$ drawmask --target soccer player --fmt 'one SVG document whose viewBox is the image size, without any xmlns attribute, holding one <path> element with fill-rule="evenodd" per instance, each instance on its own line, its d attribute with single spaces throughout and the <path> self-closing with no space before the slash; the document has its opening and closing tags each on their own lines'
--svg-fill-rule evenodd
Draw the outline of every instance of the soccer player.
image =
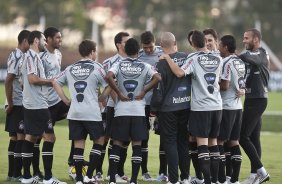
<svg viewBox="0 0 282 184">
<path fill-rule="evenodd" d="M 209 52 L 206 46 L 204 34 L 202 32 L 195 30 L 192 36 L 192 45 L 198 51 L 189 55 L 185 64 L 180 69 L 175 63 L 170 57 L 171 56 L 165 54 L 160 57 L 160 59 L 165 59 L 173 72 L 178 77 L 183 77 L 190 74 L 192 75 L 192 91 L 191 110 L 189 122 L 189 131 L 191 135 L 196 137 L 198 152 L 198 156 L 200 167 L 204 176 L 205 184 L 216 183 L 217 181 L 217 176 L 219 160 L 219 152 L 217 144 L 217 139 L 222 113 L 222 100 L 220 94 L 219 84 L 218 84 L 222 66 L 222 58 Z"/>
<path fill-rule="evenodd" d="M 141 39 L 142 50 L 140 50 L 139 55 L 139 59 L 144 62 L 149 64 L 154 67 L 155 67 L 159 59 L 159 57 L 163 52 L 161 47 L 159 46 L 155 46 L 155 38 L 152 32 L 148 31 L 146 31 L 142 33 L 140 37 Z M 142 141 L 142 161 L 141 165 L 142 173 L 142 180 L 147 181 L 152 181 L 153 179 L 149 173 L 148 170 L 147 166 L 148 162 L 148 140 L 146 140 Z M 146 103 L 145 109 L 147 128 L 149 132 L 150 126 L 150 120 L 149 122 L 150 114 L 150 103 L 152 96 L 152 91 L 150 91 L 145 95 Z"/>
<path fill-rule="evenodd" d="M 247 51 L 243 53 L 239 56 L 245 63 L 247 67 L 245 81 L 246 79 L 246 91 L 242 123 L 240 138 L 240 144 L 249 158 L 251 163 L 251 173 L 249 177 L 246 181 L 242 182 L 243 184 L 250 183 L 254 183 L 258 180 L 258 183 L 262 183 L 269 180 L 270 177 L 263 165 L 261 161 L 261 147 L 260 143 L 261 117 L 267 106 L 268 89 L 267 89 L 269 78 L 269 57 L 265 49 L 261 47 L 260 42 L 262 38 L 261 33 L 256 29 L 248 29 L 244 34 L 243 42 L 245 47 Z"/>
<path fill-rule="evenodd" d="M 223 68 L 222 72 L 220 85 L 221 95 L 223 103 L 222 119 L 220 127 L 220 132 L 218 138 L 218 142 L 220 154 L 219 175 L 217 180 L 221 183 L 226 183 L 225 166 L 225 157 L 224 148 L 223 144 L 226 142 L 228 147 L 231 152 L 231 158 L 232 174 L 230 179 L 230 183 L 235 184 L 239 184 L 238 177 L 239 179 L 240 168 L 242 160 L 242 157 L 239 145 L 239 140 L 241 127 L 242 115 L 242 103 L 237 91 L 244 91 L 245 87 L 244 77 L 245 73 L 245 65 L 243 61 L 235 54 L 236 46 L 236 42 L 235 38 L 231 35 L 226 35 L 220 38 L 219 48 L 220 54 L 223 58 Z"/>
<path fill-rule="evenodd" d="M 35 143 L 38 137 L 43 136 L 44 140 L 42 151 L 43 155 L 42 155 L 45 174 L 43 181 L 44 184 L 65 184 L 65 182 L 62 182 L 55 178 L 52 173 L 53 153 L 53 149 L 55 138 L 49 110 L 48 109 L 48 85 L 50 86 L 53 80 L 46 79 L 45 73 L 44 69 L 43 64 L 39 56 L 39 52 L 44 50 L 46 43 L 45 37 L 42 32 L 36 31 L 32 31 L 28 38 L 28 43 L 30 44 L 30 48 L 27 52 L 22 68 L 23 84 L 23 95 L 24 117 L 25 139 L 22 146 L 22 157 L 24 171 L 23 178 L 21 181 L 23 183 L 38 183 L 38 177 L 32 177 L 30 173 L 30 167 L 33 155 L 32 151 Z"/>
<path fill-rule="evenodd" d="M 100 161 L 102 148 L 104 143 L 104 131 L 102 119 L 98 102 L 98 93 L 97 89 L 100 85 L 106 88 L 107 84 L 104 78 L 106 74 L 101 64 L 95 61 L 96 59 L 96 43 L 90 40 L 83 40 L 79 46 L 79 52 L 82 57 L 82 59 L 74 64 L 69 66 L 57 77 L 53 83 L 53 85 L 56 91 L 65 104 L 70 105 L 69 114 L 68 112 L 67 118 L 69 121 L 69 136 L 70 140 L 74 140 L 74 154 L 73 158 L 75 162 L 77 184 L 90 183 L 97 183 L 93 177 L 93 172 Z M 83 157 L 86 137 L 89 133 L 90 139 L 93 140 L 93 145 L 89 155 L 90 159 L 89 166 L 87 170 L 86 176 L 82 177 Z M 67 83 L 70 94 L 70 99 L 65 95 L 61 85 L 63 85 Z"/>
<path fill-rule="evenodd" d="M 117 51 L 117 53 L 113 56 L 107 59 L 103 62 L 103 65 L 105 72 L 109 72 L 108 71 L 114 64 L 119 62 L 123 59 L 127 57 L 127 55 L 125 52 L 124 47 L 126 42 L 130 37 L 129 33 L 125 32 L 120 32 L 115 35 L 114 41 Z M 107 144 L 109 139 L 111 135 L 112 127 L 112 123 L 114 116 L 115 110 L 114 108 L 116 99 L 114 99 L 113 99 L 110 95 L 109 97 L 106 108 L 106 138 L 105 143 L 103 147 L 102 157 L 102 161 L 99 165 L 97 169 L 96 179 L 103 180 L 103 176 L 102 167 L 104 157 Z M 127 154 L 127 149 L 129 142 L 126 142 L 122 147 L 120 153 L 120 157 L 121 157 L 117 171 L 116 177 L 116 181 L 119 183 L 126 183 L 128 179 L 128 178 L 124 173 L 124 165 L 126 160 Z M 108 155 L 109 157 L 112 148 L 113 142 L 111 139 L 108 149 Z M 112 93 L 114 98 L 116 97 L 116 95 L 114 91 Z"/>
<path fill-rule="evenodd" d="M 140 47 L 136 39 L 131 38 L 127 40 L 125 47 L 125 51 L 128 56 L 129 57 L 115 64 L 109 71 L 106 77 L 111 87 L 118 95 L 118 100 L 115 107 L 115 118 L 112 127 L 113 131 L 111 133 L 111 137 L 113 140 L 113 146 L 109 160 L 110 183 L 115 183 L 115 177 L 116 171 L 120 157 L 120 150 L 123 143 L 132 140 L 132 173 L 130 183 L 137 183 L 137 178 L 142 159 L 141 154 L 141 144 L 142 140 L 146 140 L 148 137 L 147 125 L 145 123 L 145 101 L 144 97 L 147 92 L 154 87 L 160 79 L 160 77 L 158 73 L 152 69 L 152 66 L 137 59 L 138 53 Z M 146 85 L 145 85 L 148 78 L 152 80 Z M 117 85 L 114 79 L 116 76 Z"/>
<path fill-rule="evenodd" d="M 18 181 L 21 177 L 22 162 L 21 151 L 22 144 L 24 140 L 24 126 L 23 119 L 22 94 L 21 71 L 22 62 L 24 58 L 24 55 L 29 48 L 28 38 L 30 31 L 26 30 L 22 30 L 18 36 L 18 47 L 12 51 L 8 58 L 7 65 L 7 76 L 5 80 L 5 90 L 6 94 L 7 104 L 5 108 L 6 114 L 6 118 L 5 131 L 9 132 L 10 139 L 8 149 L 8 172 L 7 181 Z"/>
<path fill-rule="evenodd" d="M 216 53 L 219 55 L 220 55 L 218 49 L 218 36 L 217 32 L 214 29 L 210 28 L 206 28 L 208 29 L 203 30 L 203 32 L 205 36 L 207 48 L 210 51 Z"/>
<path fill-rule="evenodd" d="M 190 111 L 191 80 L 191 76 L 186 76 L 182 78 L 176 77 L 166 62 L 158 62 L 156 67 L 162 78 L 162 82 L 161 80 L 159 90 L 163 91 L 161 104 L 158 108 L 158 117 L 160 128 L 160 138 L 165 150 L 168 166 L 168 178 L 170 183 L 176 183 L 179 181 L 178 166 L 181 172 L 180 177 L 181 183 L 185 184 L 189 184 L 189 163 L 188 136 L 188 131 L 187 129 Z M 172 60 L 180 67 L 186 62 L 187 54 L 177 51 L 175 36 L 170 32 L 164 32 L 161 36 L 161 40 L 160 44 L 163 49 L 164 53 L 169 55 Z M 152 99 L 153 102 L 156 99 Z"/>
</svg>

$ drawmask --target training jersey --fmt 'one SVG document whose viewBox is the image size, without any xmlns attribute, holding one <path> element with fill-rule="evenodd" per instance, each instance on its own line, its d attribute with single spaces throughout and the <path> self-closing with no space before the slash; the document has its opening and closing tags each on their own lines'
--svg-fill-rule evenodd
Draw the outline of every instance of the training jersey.
<svg viewBox="0 0 282 184">
<path fill-rule="evenodd" d="M 245 77 L 246 83 L 246 91 L 245 98 L 267 98 L 268 96 L 268 85 L 270 68 L 269 56 L 265 49 L 261 48 L 259 48 L 255 51 L 247 51 L 243 53 L 239 56 L 245 63 L 246 67 L 246 73 Z"/>
<path fill-rule="evenodd" d="M 140 60 L 151 65 L 151 66 L 155 67 L 157 62 L 159 61 L 159 57 L 163 54 L 163 51 L 161 47 L 159 46 L 155 46 L 154 52 L 153 53 L 149 55 L 142 49 L 139 51 L 138 57 L 139 59 Z M 150 105 L 151 100 L 153 91 L 151 89 L 150 91 L 146 93 L 145 97 L 146 103 L 146 105 Z M 146 81 L 148 82 L 151 80 Z"/>
<path fill-rule="evenodd" d="M 118 100 L 115 107 L 115 117 L 120 116 L 145 116 L 145 99 L 139 100 L 134 100 L 135 96 L 139 95 L 142 90 L 143 90 L 146 83 L 147 79 L 151 79 L 153 75 L 157 73 L 152 66 L 139 60 L 136 58 L 130 58 L 128 57 L 115 64 L 109 71 L 113 72 L 116 77 L 117 81 L 117 85 L 121 92 L 132 99 L 132 101 L 122 101 Z"/>
<path fill-rule="evenodd" d="M 245 73 L 245 65 L 243 61 L 237 56 L 234 54 L 223 59 L 223 67 L 222 72 L 221 79 L 229 81 L 229 88 L 225 91 L 221 91 L 222 102 L 223 104 L 223 109 L 232 110 L 238 109 L 242 109 L 242 104 L 241 99 L 236 96 L 237 91 L 240 89 L 245 89 L 245 83 L 244 79 Z"/>
<path fill-rule="evenodd" d="M 69 66 L 55 79 L 58 84 L 63 85 L 67 84 L 70 93 L 71 103 L 69 111 L 66 119 L 74 120 L 89 121 L 102 121 L 100 109 L 98 101 L 98 91 L 100 86 L 104 87 L 108 86 L 104 78 L 106 74 L 101 64 L 97 62 L 90 60 L 81 60 Z"/>
<path fill-rule="evenodd" d="M 158 83 L 160 83 L 160 87 L 163 94 L 162 104 L 161 105 L 157 111 L 164 112 L 166 112 L 182 110 L 190 108 L 191 88 L 191 76 L 187 75 L 181 78 L 179 78 L 173 74 L 167 62 L 165 61 L 159 61 L 156 67 L 157 71 L 161 74 L 162 80 Z M 172 60 L 180 67 L 183 65 L 187 58 L 187 54 L 183 52 L 175 52 L 177 53 L 169 54 Z M 154 100 L 153 98 L 152 101 Z"/>
<path fill-rule="evenodd" d="M 22 106 L 22 98 L 23 100 L 22 91 L 21 72 L 22 63 L 24 59 L 25 55 L 20 49 L 16 48 L 10 54 L 7 61 L 7 73 L 15 75 L 15 79 L 13 81 L 13 85 L 12 83 L 13 88 L 12 95 L 12 99 L 13 105 L 18 106 Z"/>
<path fill-rule="evenodd" d="M 42 61 L 44 67 L 45 73 L 47 79 L 52 79 L 59 75 L 61 71 L 61 66 L 62 56 L 61 52 L 57 49 L 54 50 L 54 53 L 49 52 L 47 49 L 43 52 L 42 52 L 39 54 Z M 49 95 L 48 99 L 48 103 L 49 107 L 54 105 L 61 101 L 61 100 L 56 92 L 52 86 L 49 86 L 48 89 Z"/>
<path fill-rule="evenodd" d="M 26 56 L 23 62 L 22 70 L 23 84 L 23 106 L 27 109 L 47 109 L 48 107 L 48 102 L 47 104 L 48 98 L 48 89 L 47 85 L 38 85 L 30 84 L 28 80 L 28 75 L 31 74 L 37 75 L 39 78 L 46 79 L 45 73 L 44 69 L 43 64 L 38 53 L 31 49 L 29 49 L 26 54 Z"/>
<path fill-rule="evenodd" d="M 124 59 L 121 55 L 117 54 L 105 60 L 102 65 L 103 65 L 103 67 L 106 73 L 107 73 L 112 66 L 117 62 L 118 62 L 123 59 Z M 110 95 L 107 102 L 107 106 L 112 107 L 116 106 L 115 105 L 115 103 L 111 96 Z"/>
<path fill-rule="evenodd" d="M 219 81 L 222 69 L 222 58 L 219 56 L 212 53 L 198 52 L 189 54 L 187 58 L 186 63 L 181 67 L 185 73 L 187 75 L 191 74 L 192 80 L 192 91 L 191 110 L 196 111 L 207 111 L 222 110 L 222 101 L 220 93 Z"/>
</svg>

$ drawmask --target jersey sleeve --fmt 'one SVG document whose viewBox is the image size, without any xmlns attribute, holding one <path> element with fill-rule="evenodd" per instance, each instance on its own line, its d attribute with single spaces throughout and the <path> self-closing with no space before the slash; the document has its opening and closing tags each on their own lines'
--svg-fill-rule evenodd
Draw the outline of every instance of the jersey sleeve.
<svg viewBox="0 0 282 184">
<path fill-rule="evenodd" d="M 181 69 L 184 71 L 185 75 L 189 75 L 189 74 L 193 73 L 194 68 L 193 63 L 193 58 L 190 58 L 188 57 L 182 66 Z"/>
<path fill-rule="evenodd" d="M 224 62 L 222 70 L 221 79 L 230 81 L 231 79 L 231 72 L 232 74 L 231 67 L 231 63 L 229 62 Z"/>
<path fill-rule="evenodd" d="M 11 74 L 19 75 L 19 71 L 18 68 L 20 63 L 19 59 L 20 61 L 20 57 L 18 60 L 15 56 L 14 58 L 13 54 L 15 52 L 11 53 L 8 59 L 7 64 L 8 65 L 7 72 Z"/>
<path fill-rule="evenodd" d="M 146 67 L 148 67 L 148 77 L 146 78 L 150 79 L 154 76 L 153 75 L 157 73 L 157 72 L 154 66 L 152 66 L 148 64 L 146 64 Z"/>
<path fill-rule="evenodd" d="M 115 76 L 117 75 L 119 67 L 119 63 L 115 63 L 109 70 L 109 71 L 113 72 Z"/>
<path fill-rule="evenodd" d="M 26 58 L 27 62 L 26 60 L 27 64 L 27 74 L 33 74 L 37 75 L 36 58 L 31 58 L 33 57 L 29 56 Z"/>
<path fill-rule="evenodd" d="M 98 68 L 97 78 L 99 82 L 99 85 L 100 83 L 103 88 L 104 88 L 109 85 L 107 83 L 105 80 L 106 73 L 104 69 L 101 67 L 102 68 Z"/>
<path fill-rule="evenodd" d="M 64 71 L 59 74 L 55 79 L 56 82 L 62 86 L 66 84 L 67 84 L 67 78 L 66 74 L 68 69 L 68 66 Z"/>
</svg>

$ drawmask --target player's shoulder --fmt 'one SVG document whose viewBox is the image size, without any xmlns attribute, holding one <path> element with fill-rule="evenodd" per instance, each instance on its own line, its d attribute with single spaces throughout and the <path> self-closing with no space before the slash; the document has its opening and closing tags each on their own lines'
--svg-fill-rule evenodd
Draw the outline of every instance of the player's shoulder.
<svg viewBox="0 0 282 184">
<path fill-rule="evenodd" d="M 49 51 L 45 50 L 39 53 L 40 59 L 46 59 L 44 58 L 48 57 L 48 52 Z"/>
<path fill-rule="evenodd" d="M 59 49 L 55 49 L 54 51 L 57 56 L 62 57 L 62 54 L 60 50 Z"/>
</svg>

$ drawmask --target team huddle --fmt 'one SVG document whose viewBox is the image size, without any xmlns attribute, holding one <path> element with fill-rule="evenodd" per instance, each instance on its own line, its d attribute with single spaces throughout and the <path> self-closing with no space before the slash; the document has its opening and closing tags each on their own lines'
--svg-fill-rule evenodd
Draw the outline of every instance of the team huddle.
<svg viewBox="0 0 282 184">
<path fill-rule="evenodd" d="M 54 132 L 56 122 L 66 118 L 69 123 L 69 138 L 71 145 L 68 161 L 71 176 L 77 184 L 89 184 L 100 183 L 106 179 L 109 184 L 124 183 L 137 184 L 140 167 L 143 181 L 157 181 L 172 184 L 238 184 L 242 159 L 240 145 L 251 161 L 250 176 L 240 184 L 259 184 L 269 180 L 270 176 L 262 164 L 260 140 L 261 117 L 267 105 L 267 89 L 269 77 L 269 58 L 267 52 L 260 46 L 261 34 L 257 29 L 249 29 L 244 34 L 243 41 L 246 51 L 237 56 L 236 52 L 236 39 L 231 35 L 225 35 L 219 39 L 215 30 L 207 28 L 203 31 L 193 30 L 188 33 L 187 40 L 195 51 L 191 53 L 179 52 L 175 37 L 172 32 L 162 32 L 160 39 L 160 45 L 156 47 L 154 34 L 147 30 L 140 35 L 141 45 L 126 32 L 119 32 L 114 38 L 117 54 L 99 63 L 96 59 L 96 43 L 91 40 L 83 40 L 77 48 L 82 58 L 61 72 L 62 55 L 59 49 L 62 42 L 62 36 L 58 28 L 50 27 L 43 32 L 23 30 L 18 34 L 18 46 L 10 55 L 7 62 L 8 68 L 5 84 L 7 117 L 5 130 L 9 132 L 10 140 L 8 150 L 8 180 L 22 183 L 67 184 L 55 177 L 52 172 L 53 149 L 56 138 Z M 159 174 L 156 180 L 152 178 L 147 168 L 149 132 L 151 126 L 160 137 L 159 152 Z M 127 177 L 123 168 L 127 157 L 127 149 L 131 142 L 132 154 L 131 158 L 132 168 L 131 176 Z M 84 160 L 84 152 L 87 135 L 93 142 L 88 161 Z M 42 156 L 44 176 L 39 167 L 39 145 L 43 138 Z M 109 163 L 108 170 L 104 173 L 102 167 L 107 148 Z M 190 164 L 191 160 L 195 171 L 195 176 L 190 176 Z M 68 87 L 69 96 L 65 95 L 63 85 Z M 245 96 L 244 109 L 241 100 L 241 96 Z"/>
</svg>

